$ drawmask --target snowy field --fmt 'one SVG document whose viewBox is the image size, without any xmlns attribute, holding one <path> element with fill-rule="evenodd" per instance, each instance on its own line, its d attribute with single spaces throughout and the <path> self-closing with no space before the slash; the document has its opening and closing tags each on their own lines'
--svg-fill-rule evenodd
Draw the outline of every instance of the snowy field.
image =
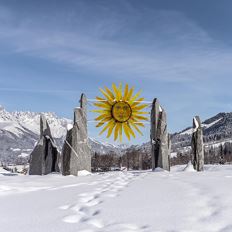
<svg viewBox="0 0 232 232">
<path fill-rule="evenodd" d="M 134 232 L 138 231 L 145 232 L 166 231 L 170 232 L 179 231 L 211 231 L 232 232 L 232 166 L 206 166 L 203 173 L 191 172 L 191 168 L 183 171 L 184 166 L 173 167 L 170 173 L 162 171 L 158 172 L 145 171 L 113 172 L 76 177 L 72 176 L 65 177 L 55 174 L 44 176 L 25 176 L 21 175 L 11 176 L 6 172 L 0 171 L 0 231 L 15 232 L 95 232 L 103 231 L 110 232 Z"/>
</svg>

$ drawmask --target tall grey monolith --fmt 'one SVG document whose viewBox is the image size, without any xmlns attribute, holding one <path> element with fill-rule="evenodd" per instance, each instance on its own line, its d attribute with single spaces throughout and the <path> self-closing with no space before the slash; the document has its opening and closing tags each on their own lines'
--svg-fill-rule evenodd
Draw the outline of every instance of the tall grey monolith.
<svg viewBox="0 0 232 232">
<path fill-rule="evenodd" d="M 151 131 L 150 136 L 151 134 L 152 155 L 152 169 L 154 170 L 159 167 L 160 168 L 170 171 L 170 140 L 167 131 L 167 124 L 166 113 L 164 109 L 160 106 L 158 99 L 154 99 L 152 106 L 151 115 Z"/>
<path fill-rule="evenodd" d="M 74 123 L 72 128 L 68 129 L 62 152 L 62 175 L 73 175 L 77 176 L 79 171 L 84 170 L 91 171 L 91 152 L 90 148 L 88 144 L 87 123 L 87 100 L 86 96 L 82 93 L 80 101 L 80 107 L 74 108 Z"/>
<path fill-rule="evenodd" d="M 191 147 L 192 145 L 193 162 L 193 166 L 195 170 L 199 171 L 203 171 L 204 167 L 204 154 L 203 137 L 203 133 L 201 123 L 199 116 L 197 116 L 193 118 L 193 129 L 192 140 Z"/>
<path fill-rule="evenodd" d="M 52 172 L 59 172 L 58 161 L 59 163 L 59 153 L 51 134 L 50 128 L 46 119 L 42 114 L 40 117 L 40 137 L 38 142 L 37 143 L 30 156 L 30 160 L 29 175 L 44 175 L 48 174 Z"/>
</svg>

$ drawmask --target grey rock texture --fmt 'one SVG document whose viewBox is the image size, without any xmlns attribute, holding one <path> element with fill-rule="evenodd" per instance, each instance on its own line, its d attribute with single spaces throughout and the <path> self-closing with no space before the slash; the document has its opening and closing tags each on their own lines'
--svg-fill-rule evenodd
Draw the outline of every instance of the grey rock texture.
<svg viewBox="0 0 232 232">
<path fill-rule="evenodd" d="M 63 175 L 70 175 L 70 163 L 72 148 L 72 136 L 73 132 L 71 128 L 70 130 L 67 131 L 66 139 L 63 146 L 61 160 L 61 170 Z"/>
<path fill-rule="evenodd" d="M 169 136 L 167 132 L 167 124 L 166 113 L 162 107 L 160 105 L 158 99 L 154 99 L 152 106 L 151 115 L 151 131 L 150 135 L 151 137 L 151 142 L 152 150 L 151 148 L 152 156 L 152 169 L 158 168 L 158 167 L 168 171 L 170 171 L 170 147 L 171 145 Z"/>
<path fill-rule="evenodd" d="M 58 161 L 59 163 L 59 153 L 57 148 L 52 137 L 50 129 L 48 123 L 46 119 L 43 115 L 41 115 L 40 120 L 40 137 L 38 142 L 31 154 L 30 157 L 30 162 L 29 175 L 44 175 L 48 174 L 52 172 L 59 172 Z"/>
<path fill-rule="evenodd" d="M 43 116 L 45 115 L 41 115 L 40 120 L 40 139 L 44 137 L 44 136 L 48 136 L 49 137 L 53 140 L 51 133 L 51 131 L 47 121 L 45 117 Z"/>
<path fill-rule="evenodd" d="M 192 146 L 193 161 L 193 165 L 195 170 L 199 171 L 203 171 L 204 167 L 204 152 L 203 137 L 203 133 L 201 123 L 199 116 L 197 116 L 193 118 L 193 130 L 191 148 Z"/>
<path fill-rule="evenodd" d="M 72 129 L 68 130 L 66 139 L 64 143 L 62 154 L 62 175 L 73 175 L 77 176 L 79 171 L 84 170 L 91 171 L 91 152 L 90 148 L 88 144 L 87 123 L 87 100 L 86 96 L 82 93 L 80 101 L 80 107 L 74 109 L 74 123 Z"/>
</svg>

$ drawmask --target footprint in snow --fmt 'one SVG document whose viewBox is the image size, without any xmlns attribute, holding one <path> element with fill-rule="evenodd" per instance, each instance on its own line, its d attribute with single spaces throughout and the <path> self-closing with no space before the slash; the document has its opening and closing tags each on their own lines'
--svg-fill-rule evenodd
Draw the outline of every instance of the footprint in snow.
<svg viewBox="0 0 232 232">
<path fill-rule="evenodd" d="M 102 203 L 102 201 L 98 199 L 95 199 L 91 201 L 86 203 L 85 206 L 90 207 L 92 207 L 98 205 Z"/>
<path fill-rule="evenodd" d="M 70 205 L 62 205 L 64 206 L 60 206 L 59 209 L 64 210 L 66 210 L 70 208 Z"/>
<path fill-rule="evenodd" d="M 69 215 L 63 218 L 63 221 L 67 223 L 78 223 L 83 220 L 85 215 L 83 214 L 79 213 L 77 214 Z"/>
<path fill-rule="evenodd" d="M 104 226 L 103 222 L 101 220 L 95 219 L 91 219 L 86 222 L 91 225 L 100 229 L 102 229 Z"/>
</svg>

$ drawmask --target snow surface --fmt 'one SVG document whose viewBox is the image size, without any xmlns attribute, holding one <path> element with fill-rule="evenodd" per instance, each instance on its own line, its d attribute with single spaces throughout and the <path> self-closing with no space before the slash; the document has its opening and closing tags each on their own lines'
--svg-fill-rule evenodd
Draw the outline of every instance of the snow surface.
<svg viewBox="0 0 232 232">
<path fill-rule="evenodd" d="M 182 135 L 186 134 L 191 135 L 193 132 L 193 128 L 189 128 L 191 129 L 188 129 L 180 133 L 180 135 Z"/>
<path fill-rule="evenodd" d="M 0 175 L 7 174 L 5 173 L 10 173 L 10 172 L 5 170 L 5 169 L 2 168 L 4 167 L 0 167 Z"/>
<path fill-rule="evenodd" d="M 20 151 L 22 150 L 19 148 L 11 148 L 9 149 L 15 152 Z"/>
<path fill-rule="evenodd" d="M 227 138 L 224 139 L 220 141 L 214 141 L 206 143 L 205 146 L 207 148 L 214 147 L 212 148 L 217 148 L 222 145 L 223 147 L 225 144 L 226 143 L 232 143 L 232 139 L 231 138 L 225 139 Z"/>
<path fill-rule="evenodd" d="M 5 172 L 0 177 L 0 219 L 1 231 L 13 232 L 17 231 L 32 232 L 107 232 L 130 232 L 183 231 L 212 232 L 216 231 L 227 232 L 232 231 L 232 223 L 231 219 L 232 211 L 232 166 L 226 165 L 205 166 L 205 172 L 183 172 L 184 166 L 174 166 L 170 172 L 156 172 L 146 171 L 110 172 L 78 177 L 70 176 L 65 177 L 58 174 L 53 174 L 45 176 L 8 176 Z"/>
<path fill-rule="evenodd" d="M 19 155 L 17 156 L 19 157 L 26 158 L 26 157 L 30 156 L 30 154 L 24 153 L 23 152 Z"/>
<path fill-rule="evenodd" d="M 82 171 L 78 171 L 78 176 L 85 176 L 92 175 L 92 173 L 86 170 L 80 170 Z"/>
<path fill-rule="evenodd" d="M 171 152 L 170 157 L 172 158 L 177 157 L 177 152 Z"/>
<path fill-rule="evenodd" d="M 72 129 L 73 128 L 73 124 L 68 123 L 67 125 L 67 129 L 68 131 Z"/>
<path fill-rule="evenodd" d="M 224 118 L 219 118 L 219 119 L 214 121 L 214 122 L 207 124 L 202 124 L 202 127 L 205 127 L 207 129 L 214 125 L 223 119 Z"/>
<path fill-rule="evenodd" d="M 189 161 L 185 168 L 184 167 L 183 171 L 188 172 L 195 172 L 195 170 L 191 162 L 192 161 Z"/>
</svg>

